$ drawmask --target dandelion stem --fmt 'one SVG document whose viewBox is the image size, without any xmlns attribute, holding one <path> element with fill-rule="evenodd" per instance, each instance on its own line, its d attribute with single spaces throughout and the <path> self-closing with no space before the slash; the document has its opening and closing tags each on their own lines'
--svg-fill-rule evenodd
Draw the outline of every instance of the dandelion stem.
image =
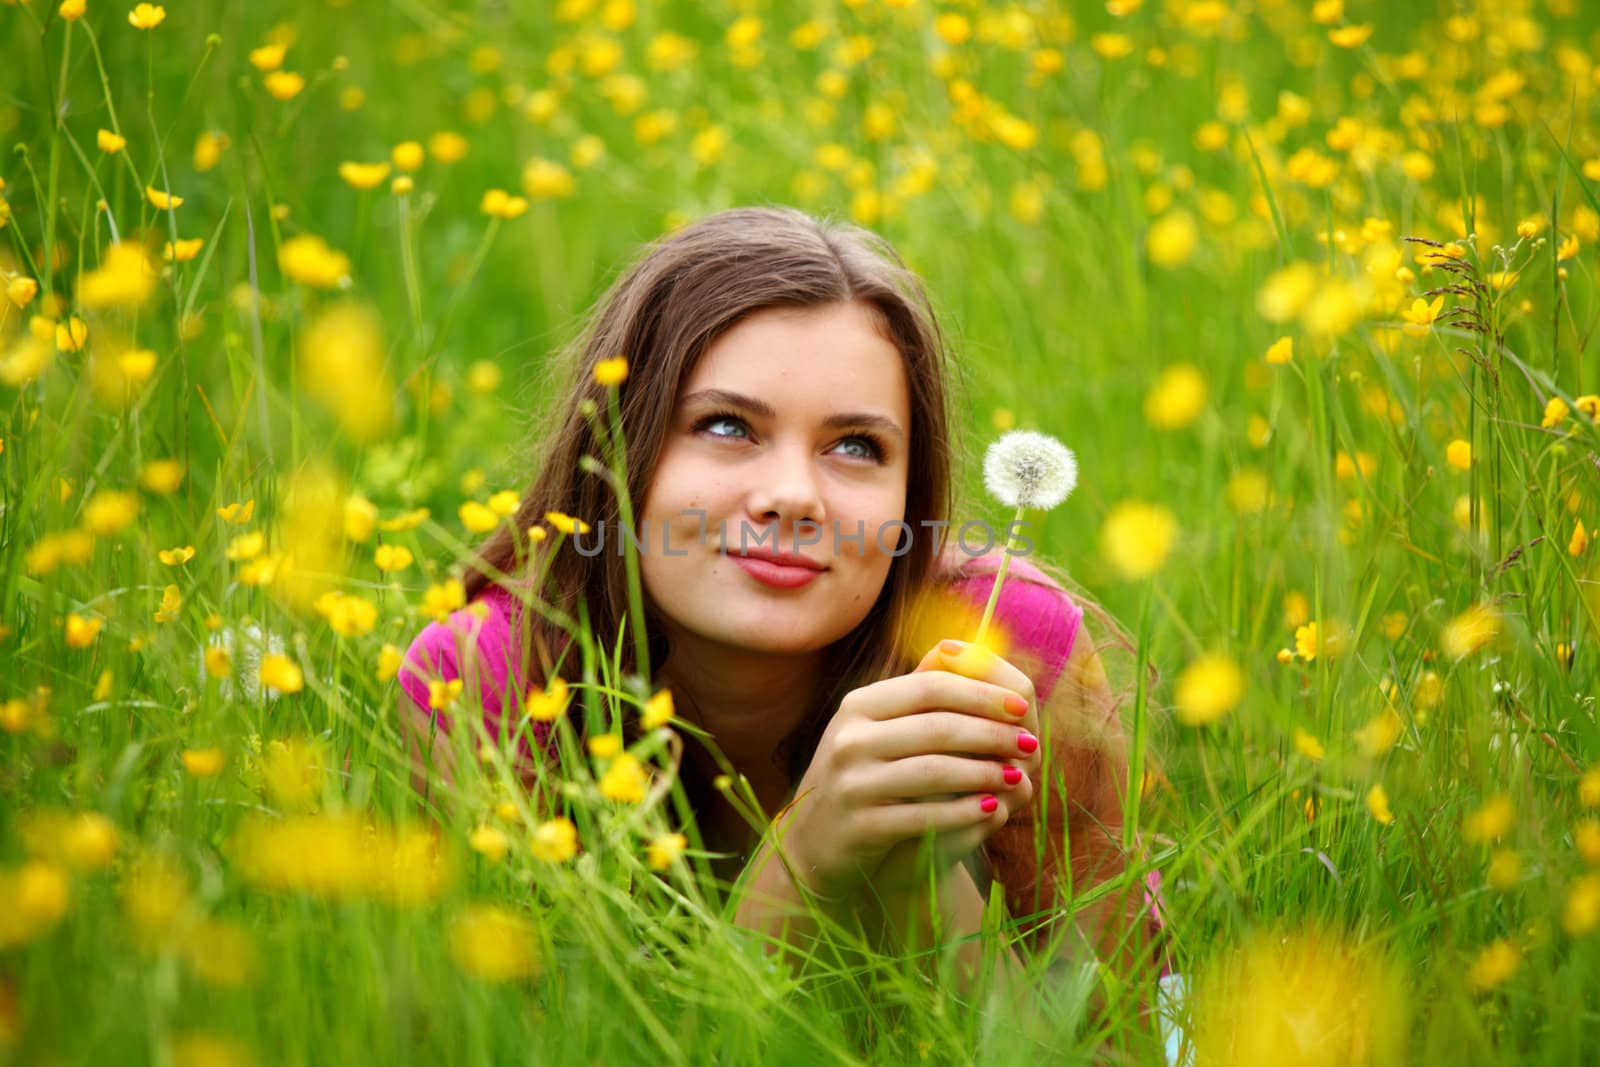
<svg viewBox="0 0 1600 1067">
<path fill-rule="evenodd" d="M 1008 538 L 1002 552 L 1001 561 L 997 570 L 994 583 L 973 643 L 979 644 L 983 642 L 997 605 L 1001 589 L 1008 570 L 1011 553 L 1019 546 L 1014 534 Z M 1019 505 L 1016 509 L 1013 520 L 1007 530 L 1015 530 L 1019 528 L 1025 511 L 1025 505 Z"/>
<path fill-rule="evenodd" d="M 1129 766 L 1123 822 L 1123 846 L 1126 851 L 1133 848 L 1137 837 L 1147 739 L 1147 666 L 1149 650 L 1149 628 L 1150 610 L 1154 582 L 1147 577 L 1142 595 L 1138 628 L 1136 662 L 1136 691 L 1129 758 Z"/>
</svg>

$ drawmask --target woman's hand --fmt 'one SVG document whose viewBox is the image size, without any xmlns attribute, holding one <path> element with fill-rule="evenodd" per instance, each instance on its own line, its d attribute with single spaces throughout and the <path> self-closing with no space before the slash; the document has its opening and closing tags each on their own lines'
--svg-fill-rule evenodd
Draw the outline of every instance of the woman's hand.
<svg viewBox="0 0 1600 1067">
<path fill-rule="evenodd" d="M 784 816 L 780 817 L 783 846 L 795 867 L 794 873 L 815 893 L 838 900 L 875 876 L 886 857 L 905 841 L 918 845 L 930 830 L 941 849 L 937 861 L 947 866 L 977 847 L 1013 813 L 1029 803 L 1040 763 L 1036 702 L 1030 680 L 1005 661 L 981 650 L 954 656 L 936 646 L 911 673 L 864 686 L 847 694 L 828 726 Z"/>
<path fill-rule="evenodd" d="M 1030 708 L 1017 724 L 1035 737 L 1039 736 L 1037 698 L 1030 678 L 1016 666 L 979 645 L 949 640 L 940 642 L 924 656 L 912 673 L 943 669 L 977 680 L 1002 685 L 1027 698 Z M 936 875 L 941 875 L 1003 827 L 1011 817 L 1032 802 L 1040 759 L 1037 749 L 1020 768 L 1022 776 L 1018 783 L 995 795 L 999 804 L 987 821 L 970 830 L 937 835 L 931 843 L 931 855 Z M 873 883 L 892 893 L 912 888 L 927 869 L 930 843 L 921 838 L 903 841 L 890 850 L 873 876 Z"/>
</svg>

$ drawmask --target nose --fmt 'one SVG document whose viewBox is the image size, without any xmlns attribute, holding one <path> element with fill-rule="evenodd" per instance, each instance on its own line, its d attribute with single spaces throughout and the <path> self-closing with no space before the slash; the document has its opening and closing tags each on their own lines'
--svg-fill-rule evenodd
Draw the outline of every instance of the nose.
<svg viewBox="0 0 1600 1067">
<path fill-rule="evenodd" d="M 806 521 L 820 526 L 826 519 L 826 509 L 813 458 L 805 446 L 772 449 L 765 461 L 752 471 L 755 482 L 747 497 L 747 517 L 756 530 L 766 530 L 776 525 L 779 538 L 792 538 L 797 522 Z"/>
</svg>

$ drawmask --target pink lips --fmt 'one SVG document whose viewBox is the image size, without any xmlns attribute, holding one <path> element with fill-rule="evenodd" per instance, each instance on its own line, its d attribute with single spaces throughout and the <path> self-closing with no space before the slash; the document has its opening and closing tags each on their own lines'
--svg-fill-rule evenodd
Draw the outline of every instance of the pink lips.
<svg viewBox="0 0 1600 1067">
<path fill-rule="evenodd" d="M 732 555 L 731 559 L 753 578 L 767 585 L 779 588 L 797 588 L 805 586 L 817 578 L 826 567 L 804 557 L 785 554 L 767 554 Z"/>
</svg>

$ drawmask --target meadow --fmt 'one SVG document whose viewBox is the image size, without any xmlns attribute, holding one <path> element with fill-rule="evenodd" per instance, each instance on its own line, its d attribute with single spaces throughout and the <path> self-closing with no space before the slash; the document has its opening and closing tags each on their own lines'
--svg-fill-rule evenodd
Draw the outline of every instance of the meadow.
<svg viewBox="0 0 1600 1067">
<path fill-rule="evenodd" d="M 1039 0 L 574 0 L 204 3 L 0 1 L 0 1063 L 318 1064 L 340 1062 L 1164 1062 L 1138 1012 L 1138 978 L 1097 966 L 1039 976 L 1024 1002 L 955 991 L 925 959 L 836 957 L 803 971 L 772 959 L 720 914 L 695 833 L 670 800 L 674 723 L 657 724 L 628 754 L 664 790 L 645 799 L 605 786 L 618 754 L 576 757 L 567 820 L 540 820 L 493 743 L 451 789 L 422 800 L 409 788 L 394 672 L 425 622 L 461 606 L 460 560 L 516 508 L 555 354 L 642 242 L 735 204 L 786 203 L 881 231 L 925 278 L 964 370 L 966 468 L 957 515 L 1002 522 L 977 475 L 983 445 L 1012 426 L 1053 433 L 1078 453 L 1079 489 L 1036 525 L 1038 550 L 1123 623 L 1137 646 L 1116 676 L 1158 671 L 1122 711 L 1139 740 L 1138 827 L 1166 884 L 1172 966 L 1190 982 L 1181 1020 L 1201 1064 L 1565 1063 L 1592 1060 L 1600 1043 L 1600 594 L 1591 539 L 1600 515 L 1595 249 L 1600 248 L 1600 7 L 1577 0 Z M 599 661 L 600 680 L 562 713 L 609 725 L 635 713 Z"/>
</svg>

